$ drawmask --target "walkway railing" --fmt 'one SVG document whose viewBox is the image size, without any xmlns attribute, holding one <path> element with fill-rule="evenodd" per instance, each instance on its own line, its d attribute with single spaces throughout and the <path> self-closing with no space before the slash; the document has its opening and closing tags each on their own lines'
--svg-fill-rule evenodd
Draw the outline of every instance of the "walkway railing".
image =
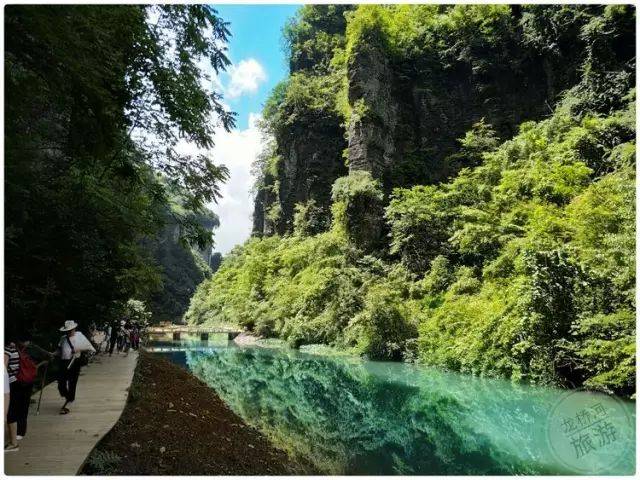
<svg viewBox="0 0 640 480">
<path fill-rule="evenodd" d="M 173 326 L 153 327 L 149 327 L 146 332 L 151 335 L 170 335 L 175 340 L 180 340 L 182 335 L 199 335 L 202 340 L 208 340 L 210 335 L 217 335 L 215 334 L 227 335 L 227 340 L 232 340 L 241 333 L 239 330 L 221 327 L 209 327 L 181 325 L 171 325 Z"/>
<path fill-rule="evenodd" d="M 192 352 L 211 353 L 217 350 L 215 347 L 193 346 L 176 346 L 174 347 L 145 347 L 144 350 L 153 353 L 159 353 L 182 352 Z"/>
</svg>

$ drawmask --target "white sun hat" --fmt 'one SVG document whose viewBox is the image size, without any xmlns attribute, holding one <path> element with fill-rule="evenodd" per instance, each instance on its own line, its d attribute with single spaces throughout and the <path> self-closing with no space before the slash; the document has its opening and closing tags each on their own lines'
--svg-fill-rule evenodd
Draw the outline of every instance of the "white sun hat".
<svg viewBox="0 0 640 480">
<path fill-rule="evenodd" d="M 77 328 L 78 324 L 75 321 L 71 320 L 66 320 L 64 326 L 60 328 L 60 331 L 69 331 L 74 329 Z"/>
</svg>

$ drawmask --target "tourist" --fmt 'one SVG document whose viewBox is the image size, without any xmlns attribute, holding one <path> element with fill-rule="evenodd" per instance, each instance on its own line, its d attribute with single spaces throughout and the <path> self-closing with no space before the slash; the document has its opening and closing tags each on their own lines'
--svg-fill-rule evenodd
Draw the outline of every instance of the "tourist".
<svg viewBox="0 0 640 480">
<path fill-rule="evenodd" d="M 105 347 L 104 346 L 106 339 L 106 330 L 99 330 L 96 326 L 96 329 L 92 331 L 90 340 L 96 350 L 97 353 L 101 353 Z"/>
<path fill-rule="evenodd" d="M 58 384 L 58 388 L 61 396 L 65 398 L 65 402 L 61 408 L 59 414 L 67 414 L 71 411 L 66 406 L 75 400 L 76 389 L 81 367 L 87 364 L 86 356 L 82 354 L 88 352 L 95 353 L 95 349 L 86 337 L 80 332 L 76 330 L 78 325 L 74 320 L 67 320 L 60 331 L 64 333 L 60 341 L 57 353 L 60 357 L 60 372 Z"/>
<path fill-rule="evenodd" d="M 29 333 L 24 332 L 15 337 L 14 344 L 19 352 L 19 369 L 16 376 L 16 381 L 11 384 L 11 408 L 17 421 L 17 440 L 21 440 L 26 435 L 27 429 L 27 422 L 32 391 L 37 375 L 37 369 L 47 361 L 41 361 L 38 365 L 34 362 L 33 357 L 27 350 L 36 350 L 47 358 L 52 356 L 51 353 L 32 343 Z"/>
<path fill-rule="evenodd" d="M 124 350 L 126 341 L 126 336 L 125 327 L 126 323 L 125 320 L 121 320 L 118 330 L 117 349 L 118 353 Z"/>
<path fill-rule="evenodd" d="M 111 331 L 111 324 L 107 321 L 106 320 L 103 324 L 102 329 L 104 333 L 103 346 L 102 348 L 104 353 L 107 353 L 109 349 L 110 345 Z"/>
<path fill-rule="evenodd" d="M 4 401 L 5 435 L 5 439 L 10 437 L 8 421 L 8 414 L 10 399 L 10 386 L 9 377 L 6 364 L 5 363 L 4 374 Z M 7 444 L 4 448 L 6 449 Z"/>
<path fill-rule="evenodd" d="M 109 352 L 111 339 L 112 325 L 107 322 L 105 322 L 104 327 L 105 337 L 104 341 L 105 343 L 105 353 Z"/>
<path fill-rule="evenodd" d="M 17 436 L 17 418 L 15 404 L 12 409 L 12 393 L 14 389 L 12 386 L 16 381 L 16 377 L 19 370 L 19 354 L 17 349 L 15 343 L 11 341 L 5 347 L 4 362 L 7 373 L 9 385 L 9 400 L 4 407 L 7 411 L 6 419 L 7 425 L 7 434 L 8 440 L 5 446 L 5 452 L 13 452 L 19 450 Z"/>
<path fill-rule="evenodd" d="M 124 337 L 123 343 L 125 355 L 128 355 L 130 347 L 131 347 L 131 332 L 132 328 L 131 324 L 127 321 L 124 326 L 123 329 L 123 339 Z"/>
<path fill-rule="evenodd" d="M 104 333 L 98 329 L 97 325 L 94 320 L 89 326 L 88 330 L 89 334 L 88 338 L 91 343 L 98 354 L 100 351 L 100 347 L 104 337 Z"/>
<path fill-rule="evenodd" d="M 116 346 L 118 339 L 119 324 L 117 320 L 114 320 L 109 327 L 109 354 L 111 357 Z"/>
<path fill-rule="evenodd" d="M 139 342 L 139 332 L 138 327 L 134 324 L 131 329 L 130 335 L 131 347 L 136 350 L 138 350 Z"/>
</svg>

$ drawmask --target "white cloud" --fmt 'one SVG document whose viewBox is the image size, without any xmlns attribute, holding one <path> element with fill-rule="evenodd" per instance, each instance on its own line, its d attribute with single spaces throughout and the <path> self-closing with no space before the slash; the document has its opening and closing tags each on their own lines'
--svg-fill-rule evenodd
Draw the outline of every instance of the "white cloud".
<svg viewBox="0 0 640 480">
<path fill-rule="evenodd" d="M 256 93 L 260 83 L 265 82 L 267 78 L 266 72 L 259 62 L 252 58 L 242 60 L 236 65 L 232 65 L 227 71 L 230 77 L 230 81 L 225 91 L 227 97 L 232 98 L 236 98 L 245 93 Z"/>
<path fill-rule="evenodd" d="M 208 205 L 218 216 L 220 220 L 220 227 L 214 231 L 214 251 L 218 251 L 225 255 L 235 246 L 244 242 L 251 235 L 254 201 L 251 191 L 255 179 L 251 173 L 252 164 L 261 151 L 263 142 L 262 135 L 256 124 L 261 115 L 253 113 L 249 113 L 249 127 L 243 131 L 238 129 L 227 132 L 223 129 L 216 129 L 214 139 L 215 145 L 210 152 L 200 152 L 209 154 L 216 165 L 224 165 L 229 169 L 230 177 L 221 187 L 221 197 L 217 204 Z M 194 145 L 186 142 L 181 142 L 178 148 L 181 153 L 194 155 L 200 151 Z"/>
<path fill-rule="evenodd" d="M 250 236 L 252 228 L 253 197 L 250 191 L 255 181 L 251 173 L 251 166 L 261 151 L 262 145 L 262 135 L 255 123 L 255 119 L 260 117 L 256 114 L 250 114 L 249 128 L 230 132 L 218 131 L 215 137 L 216 144 L 212 152 L 215 163 L 226 165 L 230 173 L 230 178 L 221 188 L 222 197 L 216 205 L 211 205 L 212 210 L 220 217 L 220 227 L 216 230 L 214 239 L 215 243 L 214 250 L 226 254 L 236 245 L 242 243 Z"/>
<path fill-rule="evenodd" d="M 258 124 L 261 119 L 262 119 L 261 114 L 250 112 L 248 116 L 248 124 L 250 129 L 254 129 L 258 128 Z"/>
</svg>

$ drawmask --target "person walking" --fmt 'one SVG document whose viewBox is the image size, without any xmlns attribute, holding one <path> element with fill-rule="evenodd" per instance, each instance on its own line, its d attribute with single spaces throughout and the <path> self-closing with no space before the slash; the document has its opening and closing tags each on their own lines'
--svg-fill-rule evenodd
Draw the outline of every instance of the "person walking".
<svg viewBox="0 0 640 480">
<path fill-rule="evenodd" d="M 9 400 L 6 418 L 7 426 L 7 442 L 5 445 L 5 452 L 19 451 L 17 436 L 17 411 L 15 401 L 13 401 L 14 393 L 15 389 L 14 385 L 19 369 L 19 354 L 14 342 L 10 341 L 5 347 L 4 358 L 5 369 L 7 370 L 9 385 Z"/>
<path fill-rule="evenodd" d="M 110 324 L 108 321 L 104 321 L 102 325 L 102 330 L 104 334 L 103 342 L 101 346 L 101 348 L 102 352 L 107 353 L 109 349 L 110 343 L 110 337 L 111 329 Z"/>
<path fill-rule="evenodd" d="M 5 439 L 10 439 L 10 433 L 8 421 L 8 415 L 10 400 L 10 386 L 9 377 L 6 365 L 5 364 L 4 373 L 4 401 L 5 433 Z M 9 443 L 5 443 L 5 449 L 6 450 Z M 14 451 L 15 449 L 9 450 Z M 17 439 L 16 444 L 17 446 Z"/>
<path fill-rule="evenodd" d="M 127 356 L 128 356 L 131 345 L 131 324 L 127 321 L 124 326 L 123 329 L 123 335 L 124 339 L 123 342 L 123 349 L 126 357 Z"/>
<path fill-rule="evenodd" d="M 65 398 L 65 402 L 61 408 L 59 414 L 68 414 L 70 411 L 67 405 L 75 400 L 76 390 L 81 367 L 86 365 L 86 358 L 82 355 L 85 351 L 95 353 L 95 349 L 86 337 L 80 332 L 76 330 L 78 325 L 74 320 L 66 320 L 64 326 L 59 329 L 65 334 L 61 337 L 57 353 L 60 357 L 60 374 L 58 382 L 58 388 L 61 396 Z"/>
<path fill-rule="evenodd" d="M 11 401 L 14 402 L 14 406 L 17 422 L 17 440 L 21 440 L 26 436 L 29 407 L 34 384 L 36 380 L 38 368 L 46 363 L 48 359 L 52 357 L 52 353 L 45 350 L 32 342 L 29 332 L 22 332 L 16 336 L 14 342 L 17 348 L 19 356 L 19 369 L 16 376 L 16 380 L 12 385 Z M 36 365 L 34 360 L 35 357 L 42 358 L 47 358 Z"/>
<path fill-rule="evenodd" d="M 125 320 L 121 320 L 121 321 L 118 328 L 117 348 L 117 352 L 119 353 L 124 350 L 126 339 L 125 324 Z"/>
<path fill-rule="evenodd" d="M 97 328 L 91 332 L 90 340 L 96 350 L 97 354 L 102 353 L 103 349 L 103 345 L 105 341 L 106 335 L 105 331 L 101 330 Z"/>
<path fill-rule="evenodd" d="M 138 350 L 139 346 L 139 330 L 137 325 L 134 325 L 132 329 L 131 330 L 131 344 L 133 349 Z"/>
<path fill-rule="evenodd" d="M 114 350 L 116 346 L 118 339 L 119 324 L 117 320 L 114 320 L 109 327 L 109 356 L 112 356 Z"/>
</svg>

